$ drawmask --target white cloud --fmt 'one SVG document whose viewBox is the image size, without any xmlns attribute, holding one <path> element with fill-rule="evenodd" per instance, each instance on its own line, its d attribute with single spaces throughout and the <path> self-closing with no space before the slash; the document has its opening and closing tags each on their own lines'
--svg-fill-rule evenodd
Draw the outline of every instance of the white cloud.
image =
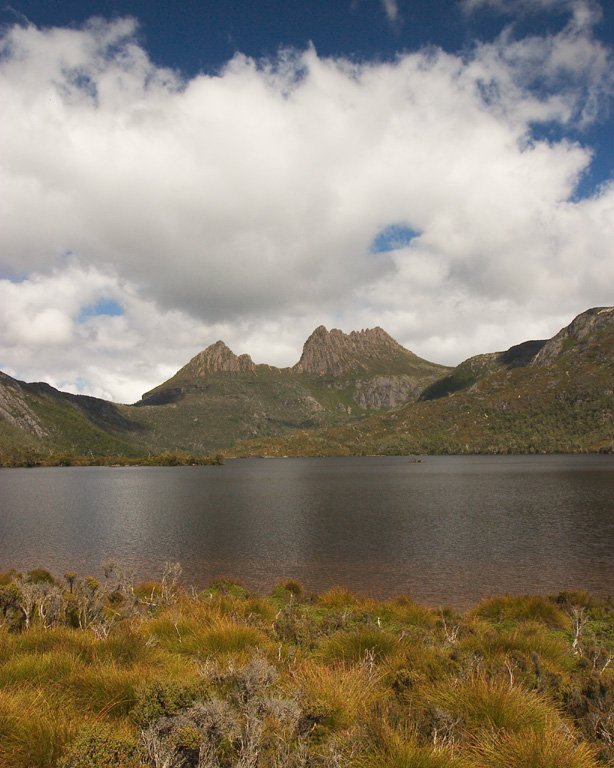
<svg viewBox="0 0 614 768">
<path fill-rule="evenodd" d="M 573 21 L 557 35 L 513 40 L 506 34 L 462 57 L 431 50 L 405 54 L 392 63 L 357 64 L 319 57 L 315 51 L 285 52 L 273 61 L 259 63 L 238 54 L 217 77 L 201 75 L 183 83 L 169 71 L 156 68 L 136 41 L 133 20 L 95 21 L 78 30 L 14 27 L 5 33 L 0 54 L 0 94 L 4 116 L 0 129 L 0 274 L 26 276 L 22 282 L 0 280 L 0 368 L 11 374 L 128 401 L 167 377 L 204 345 L 223 337 L 236 352 L 249 352 L 258 363 L 293 364 L 308 333 L 319 323 L 349 328 L 380 324 L 419 354 L 441 362 L 454 362 L 487 348 L 509 346 L 532 334 L 548 335 L 588 306 L 612 301 L 606 288 L 614 283 L 614 185 L 605 186 L 597 197 L 572 203 L 575 186 L 592 158 L 590 148 L 567 142 L 532 141 L 530 124 L 544 120 L 574 126 L 592 120 L 612 89 L 612 54 Z M 370 245 L 379 231 L 391 224 L 405 224 L 420 233 L 405 249 L 373 255 Z M 124 315 L 79 318 L 85 307 L 109 298 L 124 308 Z"/>
<path fill-rule="evenodd" d="M 511 16 L 523 16 L 543 12 L 571 13 L 573 18 L 573 25 L 580 29 L 590 27 L 599 22 L 603 16 L 598 0 L 461 0 L 461 4 L 467 13 L 472 13 L 483 8 L 489 8 L 503 14 Z"/>
<path fill-rule="evenodd" d="M 393 23 L 397 22 L 399 15 L 398 0 L 381 0 L 384 10 L 389 21 Z"/>
</svg>

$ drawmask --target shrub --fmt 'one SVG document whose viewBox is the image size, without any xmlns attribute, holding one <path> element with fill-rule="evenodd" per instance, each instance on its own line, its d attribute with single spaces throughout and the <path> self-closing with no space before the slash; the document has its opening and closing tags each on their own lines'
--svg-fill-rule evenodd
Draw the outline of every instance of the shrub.
<svg viewBox="0 0 614 768">
<path fill-rule="evenodd" d="M 203 683 L 184 683 L 156 680 L 146 685 L 142 685 L 136 692 L 136 702 L 131 712 L 131 718 L 138 726 L 145 727 L 163 717 L 169 717 L 191 706 L 196 700 L 207 696 L 206 687 Z"/>
<path fill-rule="evenodd" d="M 45 583 L 50 584 L 54 584 L 56 583 L 54 578 L 50 572 L 46 570 L 41 568 L 37 568 L 32 570 L 27 573 L 27 580 L 32 583 L 37 584 L 41 584 Z"/>
<path fill-rule="evenodd" d="M 117 729 L 101 723 L 94 723 L 82 728 L 59 764 L 59 768 L 139 768 L 141 764 L 137 756 L 137 745 L 133 740 L 122 734 L 118 734 Z"/>
</svg>

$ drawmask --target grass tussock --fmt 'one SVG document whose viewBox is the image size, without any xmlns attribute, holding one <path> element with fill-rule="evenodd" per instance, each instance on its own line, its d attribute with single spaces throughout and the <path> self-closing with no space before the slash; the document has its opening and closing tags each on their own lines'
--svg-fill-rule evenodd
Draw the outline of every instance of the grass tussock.
<svg viewBox="0 0 614 768">
<path fill-rule="evenodd" d="M 571 623 L 570 616 L 563 611 L 557 604 L 547 598 L 535 595 L 510 596 L 506 595 L 489 598 L 478 605 L 474 611 L 475 615 L 486 620 L 500 623 L 506 621 L 512 622 L 527 621 L 539 622 L 550 628 L 568 629 Z"/>
<path fill-rule="evenodd" d="M 0 764 L 5 768 L 54 768 L 76 733 L 78 719 L 72 711 L 71 704 L 68 700 L 45 694 L 40 690 L 26 688 L 22 690 L 12 691 L 0 690 Z"/>
<path fill-rule="evenodd" d="M 278 584 L 269 597 L 249 595 L 242 586 L 222 581 L 199 593 L 181 589 L 178 566 L 167 565 L 161 579 L 135 589 L 122 569 L 108 565 L 103 582 L 69 573 L 60 579 L 39 568 L 27 574 L 7 573 L 0 580 L 0 767 L 5 768 L 247 768 L 597 768 L 614 764 L 614 605 L 571 591 L 552 598 L 519 596 L 489 599 L 464 615 L 418 606 L 406 597 L 379 603 L 336 588 L 319 597 L 309 596 L 298 582 Z"/>
<path fill-rule="evenodd" d="M 549 729 L 543 732 L 531 732 L 519 734 L 506 734 L 499 738 L 483 741 L 475 750 L 473 757 L 473 765 L 477 768 L 598 768 L 594 749 L 586 744 L 578 744 L 562 730 Z"/>
<path fill-rule="evenodd" d="M 488 680 L 480 675 L 466 680 L 455 681 L 452 685 L 447 681 L 438 684 L 427 692 L 429 704 L 440 711 L 448 714 L 462 732 L 478 735 L 483 731 L 518 733 L 528 730 L 542 734 L 550 724 L 558 720 L 558 713 L 555 707 L 549 703 L 537 692 L 496 680 Z"/>
<path fill-rule="evenodd" d="M 396 650 L 398 643 L 397 639 L 390 633 L 377 629 L 364 629 L 360 628 L 353 631 L 340 631 L 324 639 L 320 647 L 320 655 L 326 662 L 333 662 L 337 661 L 355 663 L 362 661 L 379 661 L 391 655 Z"/>
</svg>

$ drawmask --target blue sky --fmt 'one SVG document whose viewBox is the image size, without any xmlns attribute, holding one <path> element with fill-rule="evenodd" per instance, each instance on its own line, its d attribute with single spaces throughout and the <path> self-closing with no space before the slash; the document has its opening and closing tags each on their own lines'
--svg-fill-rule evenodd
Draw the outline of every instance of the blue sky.
<svg viewBox="0 0 614 768">
<path fill-rule="evenodd" d="M 438 362 L 456 363 L 473 354 L 552 334 L 588 306 L 612 303 L 609 286 L 614 283 L 614 2 L 594 0 L 289 0 L 268 2 L 15 0 L 1 9 L 0 96 L 8 117 L 0 128 L 0 308 L 0 369 L 23 379 L 44 379 L 57 386 L 126 401 L 160 382 L 200 349 L 221 337 L 238 353 L 248 352 L 258 361 L 292 365 L 308 332 L 321 323 L 352 329 L 380 324 L 414 352 Z"/>
</svg>

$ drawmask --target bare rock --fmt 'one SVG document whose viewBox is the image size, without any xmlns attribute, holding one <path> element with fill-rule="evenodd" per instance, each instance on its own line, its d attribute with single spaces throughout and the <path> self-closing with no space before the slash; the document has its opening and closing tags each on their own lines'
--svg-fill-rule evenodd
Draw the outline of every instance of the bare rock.
<svg viewBox="0 0 614 768">
<path fill-rule="evenodd" d="M 370 379 L 357 382 L 353 398 L 362 409 L 375 409 L 394 408 L 412 400 L 416 400 L 424 388 L 424 382 L 408 375 L 399 376 L 377 376 Z"/>
<path fill-rule="evenodd" d="M 245 354 L 238 356 L 233 353 L 224 342 L 220 340 L 211 345 L 199 353 L 182 369 L 182 373 L 188 373 L 196 377 L 204 377 L 207 373 L 224 372 L 248 372 L 256 370 L 256 366 L 249 355 Z"/>
<path fill-rule="evenodd" d="M 531 364 L 537 366 L 545 366 L 551 364 L 564 353 L 572 351 L 577 354 L 583 352 L 594 340 L 599 332 L 614 326 L 614 307 L 599 307 L 590 309 L 576 317 L 568 326 L 564 328 L 551 339 L 547 341 L 535 356 Z"/>
<path fill-rule="evenodd" d="M 353 331 L 347 334 L 337 329 L 328 330 L 323 326 L 319 326 L 306 341 L 299 361 L 292 369 L 297 372 L 321 376 L 340 376 L 370 370 L 374 364 L 384 364 L 391 360 L 405 359 L 409 362 L 417 360 L 416 356 L 397 342 L 382 329 L 378 327 L 359 331 Z"/>
</svg>

